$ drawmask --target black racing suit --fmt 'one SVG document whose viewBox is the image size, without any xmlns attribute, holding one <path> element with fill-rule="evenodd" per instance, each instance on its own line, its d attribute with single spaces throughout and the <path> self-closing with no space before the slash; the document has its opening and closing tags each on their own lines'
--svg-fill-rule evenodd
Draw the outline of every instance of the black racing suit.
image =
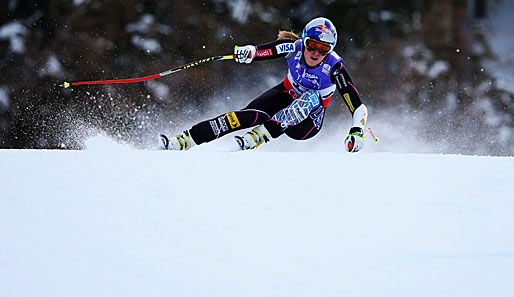
<svg viewBox="0 0 514 297">
<path fill-rule="evenodd" d="M 206 143 L 235 131 L 263 124 L 274 139 L 285 133 L 290 137 L 297 140 L 309 139 L 318 133 L 321 128 L 322 124 L 325 106 L 321 105 L 310 112 L 319 116 L 321 118 L 314 122 L 313 117 L 308 117 L 297 125 L 284 128 L 284 127 L 275 121 L 270 120 L 276 113 L 290 105 L 295 99 L 289 95 L 283 81 L 281 83 L 267 91 L 252 101 L 243 109 L 220 115 L 216 117 L 199 123 L 193 126 L 189 131 L 191 136 L 196 144 Z M 337 67 L 333 67 L 330 76 L 331 80 L 336 86 L 341 95 L 345 94 L 351 102 L 344 101 L 352 113 L 357 108 L 362 104 L 359 94 L 353 86 L 353 82 L 348 72 L 341 61 Z M 287 53 L 278 54 L 276 45 L 293 42 L 291 40 L 284 39 L 257 46 L 257 53 L 254 61 L 274 59 L 280 57 L 285 57 Z M 258 54 L 261 52 L 268 52 L 267 56 L 263 57 Z M 301 57 L 305 67 L 309 67 Z M 269 54 L 270 49 L 272 53 Z M 348 105 L 351 104 L 352 108 Z"/>
</svg>

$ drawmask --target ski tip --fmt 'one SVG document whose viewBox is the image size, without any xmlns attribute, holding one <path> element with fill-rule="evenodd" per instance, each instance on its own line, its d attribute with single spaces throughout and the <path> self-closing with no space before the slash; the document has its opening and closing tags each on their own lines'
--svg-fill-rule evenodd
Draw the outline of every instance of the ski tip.
<svg viewBox="0 0 514 297">
<path fill-rule="evenodd" d="M 240 150 L 245 150 L 244 147 L 244 141 L 242 137 L 238 136 L 234 136 L 234 138 L 238 145 Z"/>
<path fill-rule="evenodd" d="M 68 88 L 71 84 L 67 82 L 65 82 L 59 86 L 62 86 L 60 87 Z"/>
<path fill-rule="evenodd" d="M 163 134 L 160 134 L 160 138 L 162 143 L 161 149 L 166 150 L 168 150 L 169 146 L 169 140 L 167 136 Z"/>
</svg>

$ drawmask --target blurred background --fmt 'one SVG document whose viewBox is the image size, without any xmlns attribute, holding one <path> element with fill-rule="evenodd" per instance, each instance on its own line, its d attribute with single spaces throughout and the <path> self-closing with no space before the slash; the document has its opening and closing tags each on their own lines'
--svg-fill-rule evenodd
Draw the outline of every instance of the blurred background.
<svg viewBox="0 0 514 297">
<path fill-rule="evenodd" d="M 83 149 L 85 139 L 98 132 L 141 149 L 154 146 L 157 133 L 176 133 L 201 120 L 244 107 L 254 98 L 283 79 L 287 72 L 286 62 L 280 59 L 244 65 L 228 61 L 212 62 L 152 81 L 130 84 L 80 86 L 65 89 L 58 86 L 64 82 L 129 78 L 151 75 L 206 57 L 231 54 L 235 45 L 258 44 L 274 40 L 279 30 L 291 30 L 299 34 L 309 19 L 320 16 L 328 17 L 337 27 L 339 38 L 336 50 L 343 58 L 369 111 L 369 123 L 382 142 L 373 150 L 488 155 L 514 155 L 514 2 L 498 0 L 406 0 L 398 1 L 376 0 L 316 0 L 294 1 L 207 0 L 201 1 L 141 0 L 46 0 L 3 0 L 0 9 L 0 148 Z M 337 93 L 329 106 L 324 128 L 315 141 L 341 144 L 350 126 L 352 117 Z"/>
</svg>

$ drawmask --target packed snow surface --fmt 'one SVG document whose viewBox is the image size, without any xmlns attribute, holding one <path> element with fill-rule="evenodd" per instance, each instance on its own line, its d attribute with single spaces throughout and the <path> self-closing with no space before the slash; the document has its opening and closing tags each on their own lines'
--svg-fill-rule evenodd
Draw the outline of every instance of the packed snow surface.
<svg viewBox="0 0 514 297">
<path fill-rule="evenodd" d="M 104 143 L 92 141 L 84 151 L 0 150 L 0 296 L 107 297 L 117 296 L 252 297 L 429 296 L 514 296 L 514 158 L 474 156 L 372 152 L 353 154 L 341 152 L 274 152 L 257 150 L 248 152 L 224 152 L 212 150 L 192 150 L 187 153 L 131 149 L 114 143 Z"/>
</svg>

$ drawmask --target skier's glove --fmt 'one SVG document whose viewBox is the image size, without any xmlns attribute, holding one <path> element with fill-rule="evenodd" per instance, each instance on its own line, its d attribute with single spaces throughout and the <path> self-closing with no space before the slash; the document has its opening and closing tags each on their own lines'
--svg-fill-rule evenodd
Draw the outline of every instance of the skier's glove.
<svg viewBox="0 0 514 297">
<path fill-rule="evenodd" d="M 344 144 L 345 142 L 345 147 L 348 152 L 357 152 L 361 150 L 363 148 L 364 144 L 364 138 L 363 129 L 360 127 L 352 127 L 349 132 L 349 134 L 346 138 Z"/>
<path fill-rule="evenodd" d="M 255 58 L 256 52 L 256 47 L 252 45 L 247 45 L 245 46 L 235 46 L 234 51 L 234 58 L 236 62 L 250 64 L 253 60 Z"/>
</svg>

